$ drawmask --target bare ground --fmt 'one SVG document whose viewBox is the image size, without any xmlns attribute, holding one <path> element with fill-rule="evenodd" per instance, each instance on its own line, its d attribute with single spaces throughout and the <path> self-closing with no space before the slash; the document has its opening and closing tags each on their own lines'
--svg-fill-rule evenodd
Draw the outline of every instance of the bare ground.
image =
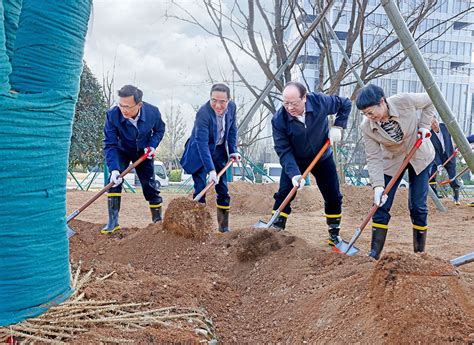
<svg viewBox="0 0 474 345">
<path fill-rule="evenodd" d="M 321 197 L 315 186 L 307 188 L 298 194 L 285 232 L 255 231 L 250 228 L 259 218 L 269 220 L 276 185 L 251 185 L 236 183 L 231 186 L 232 206 L 230 223 L 233 231 L 227 234 L 213 233 L 199 240 L 186 238 L 163 230 L 162 225 L 149 225 L 151 217 L 142 194 L 124 194 L 121 215 L 122 230 L 113 236 L 100 235 L 99 231 L 107 218 L 105 197 L 81 214 L 71 225 L 78 233 L 71 241 L 71 258 L 104 273 L 116 271 L 111 280 L 93 283 L 87 290 L 88 297 L 96 299 L 116 299 L 123 302 L 150 302 L 158 307 L 175 306 L 204 308 L 212 319 L 220 342 L 227 343 L 353 343 L 443 343 L 447 342 L 474 343 L 474 263 L 454 269 L 447 260 L 472 251 L 474 247 L 474 209 L 464 205 L 455 207 L 446 199 L 447 213 L 438 212 L 431 204 L 427 248 L 427 254 L 412 254 L 412 230 L 407 208 L 407 190 L 400 190 L 396 198 L 383 258 L 376 263 L 365 255 L 370 245 L 370 231 L 364 231 L 357 244 L 361 251 L 356 257 L 347 257 L 331 252 L 326 246 L 326 229 Z M 342 237 L 348 240 L 369 210 L 372 194 L 369 188 L 344 186 Z M 134 336 L 137 342 L 197 342 L 195 335 L 158 327 Z M 69 192 L 68 197 L 69 212 L 93 196 L 92 192 Z M 95 334 L 108 332 L 100 327 L 82 336 L 80 341 L 91 342 L 95 340 Z M 215 212 L 213 203 L 209 202 L 208 208 L 215 228 Z M 165 207 L 177 196 L 164 193 Z"/>
</svg>

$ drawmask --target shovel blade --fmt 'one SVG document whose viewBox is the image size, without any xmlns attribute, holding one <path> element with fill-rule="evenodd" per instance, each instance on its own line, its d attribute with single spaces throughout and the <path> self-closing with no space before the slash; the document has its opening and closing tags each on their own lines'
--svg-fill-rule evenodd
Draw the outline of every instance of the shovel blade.
<svg viewBox="0 0 474 345">
<path fill-rule="evenodd" d="M 268 223 L 261 220 L 259 220 L 255 225 L 254 223 L 253 228 L 256 229 L 265 229 L 270 227 Z"/>
<path fill-rule="evenodd" d="M 68 239 L 75 235 L 76 233 L 68 224 L 67 226 L 67 237 Z"/>
<path fill-rule="evenodd" d="M 349 244 L 347 241 L 341 240 L 337 245 L 333 247 L 333 251 L 338 253 L 343 254 L 350 256 L 354 256 L 356 254 L 360 251 L 358 248 L 353 245 L 349 248 Z"/>
</svg>

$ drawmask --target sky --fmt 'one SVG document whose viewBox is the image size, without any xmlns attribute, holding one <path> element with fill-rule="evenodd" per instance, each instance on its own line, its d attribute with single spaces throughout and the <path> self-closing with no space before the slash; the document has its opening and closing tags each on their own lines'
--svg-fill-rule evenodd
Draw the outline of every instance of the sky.
<svg viewBox="0 0 474 345">
<path fill-rule="evenodd" d="M 218 39 L 209 35 L 199 28 L 191 24 L 164 16 L 171 6 L 169 0 L 95 0 L 85 47 L 85 60 L 100 82 L 107 72 L 112 73 L 115 60 L 115 90 L 126 84 L 134 84 L 144 91 L 144 101 L 157 105 L 163 113 L 171 108 L 172 104 L 181 107 L 182 114 L 188 123 L 188 131 L 190 131 L 195 114 L 195 107 L 203 104 L 208 100 L 211 83 L 207 73 L 208 68 L 216 80 L 221 80 L 221 72 L 231 80 L 232 69 Z M 210 23 L 205 11 L 199 7 L 197 0 L 177 0 L 181 5 L 189 10 L 206 26 Z M 257 73 L 258 68 L 241 51 L 234 51 L 237 61 L 245 66 L 248 73 Z"/>
</svg>

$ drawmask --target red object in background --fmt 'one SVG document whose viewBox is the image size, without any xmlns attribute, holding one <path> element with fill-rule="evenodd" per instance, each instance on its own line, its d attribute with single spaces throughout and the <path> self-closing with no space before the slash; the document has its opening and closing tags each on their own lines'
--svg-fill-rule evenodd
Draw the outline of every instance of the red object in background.
<svg viewBox="0 0 474 345">
<path fill-rule="evenodd" d="M 5 343 L 10 344 L 19 344 L 19 342 L 17 342 L 13 336 L 8 336 L 5 342 Z"/>
</svg>

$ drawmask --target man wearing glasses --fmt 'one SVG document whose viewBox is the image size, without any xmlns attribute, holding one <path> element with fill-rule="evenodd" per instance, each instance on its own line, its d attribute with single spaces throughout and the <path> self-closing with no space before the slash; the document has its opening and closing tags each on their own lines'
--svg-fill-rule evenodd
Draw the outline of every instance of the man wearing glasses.
<svg viewBox="0 0 474 345">
<path fill-rule="evenodd" d="M 300 184 L 299 179 L 329 137 L 330 141 L 334 144 L 341 140 L 342 128 L 345 128 L 351 109 L 351 101 L 347 98 L 312 92 L 308 93 L 304 85 L 298 82 L 288 82 L 285 86 L 283 92 L 283 106 L 277 111 L 272 120 L 274 146 L 283 168 L 281 173 L 279 190 L 274 196 L 275 201 L 273 211 L 277 209 L 295 185 L 300 189 L 304 186 L 304 181 Z M 311 172 L 314 176 L 324 199 L 325 215 L 329 233 L 328 244 L 334 247 L 340 240 L 339 234 L 342 211 L 342 195 L 340 191 L 338 178 L 331 147 L 323 155 Z M 291 211 L 291 201 L 283 210 L 273 225 L 278 230 L 285 229 L 287 218 Z M 337 114 L 334 125 L 330 130 L 327 117 L 332 114 Z"/>
<path fill-rule="evenodd" d="M 160 194 L 159 185 L 155 180 L 153 157 L 156 150 L 163 137 L 165 130 L 165 124 L 162 120 L 160 111 L 157 107 L 142 101 L 143 92 L 135 86 L 125 85 L 118 91 L 119 103 L 107 111 L 104 132 L 104 147 L 107 166 L 111 172 L 109 180 L 115 183 L 108 193 L 108 208 L 109 218 L 108 223 L 100 232 L 104 234 L 112 233 L 120 229 L 118 218 L 121 200 L 122 179 L 119 175 L 121 171 L 125 170 L 131 162 L 138 160 L 149 149 L 148 159 L 141 163 L 135 169 L 140 181 L 145 199 L 149 202 L 153 224 L 162 220 L 162 198 Z"/>
<path fill-rule="evenodd" d="M 206 186 L 206 176 L 209 175 L 209 180 L 214 181 L 217 198 L 217 213 L 218 229 L 221 233 L 229 231 L 229 221 L 230 199 L 226 178 L 219 179 L 216 174 L 224 168 L 229 158 L 233 158 L 237 161 L 241 161 L 241 156 L 237 152 L 236 104 L 230 100 L 230 90 L 228 86 L 219 83 L 212 86 L 210 94 L 210 100 L 203 105 L 197 112 L 191 136 L 186 143 L 184 152 L 180 162 L 186 173 L 191 174 L 194 182 L 194 197 L 200 193 Z M 205 203 L 204 195 L 199 201 Z"/>
</svg>

